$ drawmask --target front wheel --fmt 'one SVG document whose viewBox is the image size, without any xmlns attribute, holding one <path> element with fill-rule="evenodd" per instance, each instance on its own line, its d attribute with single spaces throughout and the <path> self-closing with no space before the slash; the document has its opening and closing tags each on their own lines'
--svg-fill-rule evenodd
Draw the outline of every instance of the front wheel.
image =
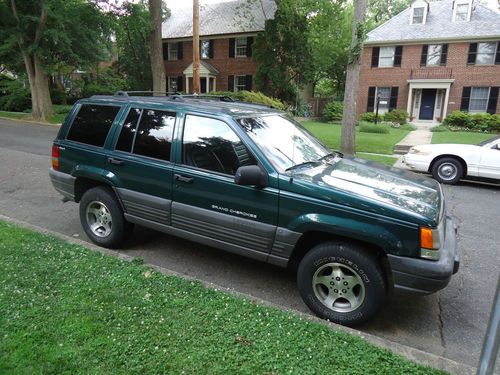
<svg viewBox="0 0 500 375">
<path fill-rule="evenodd" d="M 453 158 L 442 158 L 435 162 L 432 168 L 432 174 L 434 178 L 438 181 L 442 183 L 449 184 L 455 184 L 459 181 L 463 174 L 463 168 L 461 163 L 457 159 Z"/>
<path fill-rule="evenodd" d="M 310 250 L 300 262 L 297 275 L 298 287 L 302 297 L 307 306 L 318 316 L 342 325 L 353 326 L 358 325 L 372 318 L 382 306 L 386 296 L 386 289 L 383 272 L 378 261 L 356 245 L 334 242 L 328 242 L 319 245 Z"/>
</svg>

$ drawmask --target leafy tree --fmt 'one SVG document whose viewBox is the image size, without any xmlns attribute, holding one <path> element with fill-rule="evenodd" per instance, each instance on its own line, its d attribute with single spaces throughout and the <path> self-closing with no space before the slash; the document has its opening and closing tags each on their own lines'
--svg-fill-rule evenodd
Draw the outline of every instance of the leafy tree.
<svg viewBox="0 0 500 375">
<path fill-rule="evenodd" d="M 21 60 L 29 82 L 32 104 L 32 116 L 36 119 L 45 120 L 53 113 L 48 81 L 48 76 L 62 66 L 76 67 L 83 69 L 93 66 L 103 59 L 108 51 L 110 30 L 110 19 L 102 13 L 95 3 L 83 0 L 33 0 L 29 1 L 9 0 L 0 0 L 0 58 L 9 67 L 20 68 L 16 60 Z"/>
<path fill-rule="evenodd" d="M 265 31 L 257 35 L 253 48 L 253 58 L 257 62 L 256 83 L 257 89 L 269 95 L 292 103 L 295 96 L 294 83 L 298 81 L 306 81 L 310 79 L 313 72 L 311 47 L 308 41 L 308 23 L 307 14 L 304 2 L 297 0 L 277 0 L 277 9 L 273 19 L 266 21 Z"/>
</svg>

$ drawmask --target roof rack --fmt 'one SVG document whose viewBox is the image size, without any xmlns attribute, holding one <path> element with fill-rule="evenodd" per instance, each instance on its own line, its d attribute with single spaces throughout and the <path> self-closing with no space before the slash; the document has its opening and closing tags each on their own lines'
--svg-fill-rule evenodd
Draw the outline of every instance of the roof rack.
<svg viewBox="0 0 500 375">
<path fill-rule="evenodd" d="M 123 97 L 127 97 L 131 95 L 128 94 L 151 94 L 152 97 L 156 94 L 160 94 L 165 96 L 182 95 L 178 92 L 173 92 L 153 91 L 116 91 L 114 95 L 115 96 Z"/>
</svg>

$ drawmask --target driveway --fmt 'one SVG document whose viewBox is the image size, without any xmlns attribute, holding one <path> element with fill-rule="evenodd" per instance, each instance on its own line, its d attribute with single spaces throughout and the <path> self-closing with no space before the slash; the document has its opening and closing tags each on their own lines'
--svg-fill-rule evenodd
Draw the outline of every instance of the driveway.
<svg viewBox="0 0 500 375">
<path fill-rule="evenodd" d="M 447 197 L 448 211 L 459 227 L 459 245 L 462 261 L 460 270 L 445 290 L 427 297 L 396 295 L 373 321 L 358 328 L 366 332 L 473 366 L 477 364 L 499 273 L 498 245 L 500 238 L 497 221 L 500 199 L 500 186 L 476 184 L 465 182 L 457 186 L 445 186 L 445 193 Z M 19 123 L 0 119 L 0 213 L 39 226 L 88 241 L 80 225 L 77 205 L 71 202 L 63 203 L 60 197 L 51 186 L 48 175 L 51 142 L 57 132 L 57 127 Z M 295 285 L 294 276 L 285 270 L 142 228 L 136 228 L 132 241 L 119 252 L 129 255 L 142 257 L 148 263 L 155 264 L 177 272 L 233 289 L 282 306 L 308 313 L 308 309 L 302 302 Z"/>
</svg>

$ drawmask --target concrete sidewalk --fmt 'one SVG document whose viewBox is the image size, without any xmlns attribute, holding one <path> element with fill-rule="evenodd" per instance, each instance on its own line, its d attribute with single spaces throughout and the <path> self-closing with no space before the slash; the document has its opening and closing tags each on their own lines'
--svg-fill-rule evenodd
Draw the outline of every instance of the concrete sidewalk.
<svg viewBox="0 0 500 375">
<path fill-rule="evenodd" d="M 432 139 L 432 133 L 430 129 L 438 125 L 434 123 L 425 124 L 419 123 L 411 124 L 417 128 L 417 130 L 411 132 L 403 139 L 395 145 L 394 150 L 394 154 L 403 155 L 407 153 L 411 147 L 416 145 L 423 144 L 430 144 Z"/>
</svg>

